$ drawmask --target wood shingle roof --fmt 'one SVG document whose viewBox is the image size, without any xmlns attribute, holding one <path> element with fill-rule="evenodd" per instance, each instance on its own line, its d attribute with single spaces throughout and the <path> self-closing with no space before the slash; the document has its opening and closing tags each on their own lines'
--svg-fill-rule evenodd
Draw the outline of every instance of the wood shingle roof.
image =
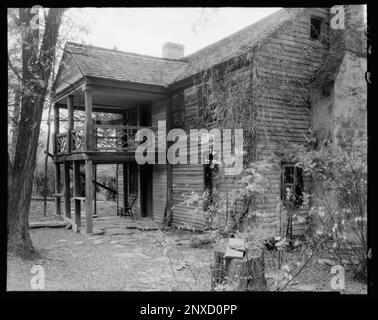
<svg viewBox="0 0 378 320">
<path fill-rule="evenodd" d="M 293 19 L 305 9 L 301 8 L 286 8 L 276 12 L 261 20 L 221 40 L 202 49 L 179 60 L 167 59 L 125 52 L 69 42 L 66 44 L 65 51 L 73 56 L 83 75 L 132 82 L 163 86 L 165 87 L 175 82 L 189 77 L 212 66 L 216 65 L 251 49 L 287 22 Z"/>
</svg>

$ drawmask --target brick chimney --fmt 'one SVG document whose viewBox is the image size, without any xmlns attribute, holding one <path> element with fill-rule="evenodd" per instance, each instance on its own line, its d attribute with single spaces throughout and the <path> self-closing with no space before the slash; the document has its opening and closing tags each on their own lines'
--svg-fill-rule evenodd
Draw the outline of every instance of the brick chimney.
<svg viewBox="0 0 378 320">
<path fill-rule="evenodd" d="M 163 58 L 172 59 L 180 59 L 184 57 L 184 45 L 170 42 L 169 42 L 162 44 L 162 56 Z"/>
</svg>

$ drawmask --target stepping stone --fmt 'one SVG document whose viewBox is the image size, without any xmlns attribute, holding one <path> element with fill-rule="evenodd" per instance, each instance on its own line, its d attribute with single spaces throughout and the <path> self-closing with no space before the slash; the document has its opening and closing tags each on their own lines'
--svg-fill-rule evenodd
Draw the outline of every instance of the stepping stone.
<svg viewBox="0 0 378 320">
<path fill-rule="evenodd" d="M 117 235 L 126 235 L 133 234 L 134 232 L 134 231 L 121 228 L 115 228 L 113 229 L 107 229 L 106 231 L 106 235 L 112 236 Z"/>
<path fill-rule="evenodd" d="M 133 253 L 114 253 L 114 256 L 122 258 L 137 258 L 137 255 Z"/>
</svg>

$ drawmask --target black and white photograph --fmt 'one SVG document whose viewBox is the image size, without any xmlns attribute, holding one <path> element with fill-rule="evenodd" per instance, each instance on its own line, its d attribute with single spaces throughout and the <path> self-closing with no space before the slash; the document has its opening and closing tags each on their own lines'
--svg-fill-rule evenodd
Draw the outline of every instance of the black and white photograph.
<svg viewBox="0 0 378 320">
<path fill-rule="evenodd" d="M 6 268 L 6 293 L 25 292 L 31 295 L 43 292 L 208 292 L 215 295 L 239 292 L 286 294 L 325 294 L 367 296 L 373 283 L 369 265 L 373 256 L 368 219 L 368 140 L 368 93 L 372 79 L 368 64 L 370 53 L 368 4 L 352 4 L 323 7 L 280 7 L 230 7 L 225 4 L 214 7 L 47 7 L 36 4 L 21 8 L 7 7 L 7 135 L 7 212 L 4 216 Z M 229 315 L 230 319 L 238 307 L 234 304 L 191 306 L 178 310 L 163 304 L 152 306 L 146 297 L 145 305 L 136 313 L 170 318 L 180 312 Z"/>
</svg>

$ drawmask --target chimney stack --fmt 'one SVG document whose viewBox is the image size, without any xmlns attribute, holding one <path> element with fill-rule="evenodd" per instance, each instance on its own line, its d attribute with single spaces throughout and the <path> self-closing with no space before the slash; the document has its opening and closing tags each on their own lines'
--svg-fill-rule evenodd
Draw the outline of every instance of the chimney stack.
<svg viewBox="0 0 378 320">
<path fill-rule="evenodd" d="M 162 56 L 163 58 L 172 59 L 180 59 L 184 57 L 184 45 L 170 42 L 169 42 L 162 44 Z"/>
</svg>

